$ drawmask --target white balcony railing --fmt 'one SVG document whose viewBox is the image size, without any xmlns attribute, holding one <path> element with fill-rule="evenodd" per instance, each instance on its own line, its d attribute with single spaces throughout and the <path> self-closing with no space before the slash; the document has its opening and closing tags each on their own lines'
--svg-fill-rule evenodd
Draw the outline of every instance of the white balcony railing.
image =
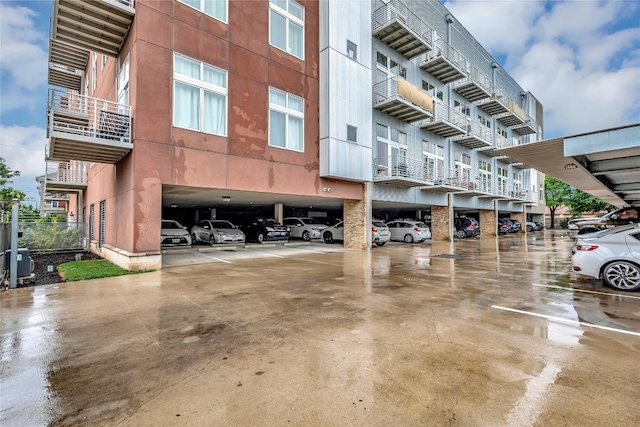
<svg viewBox="0 0 640 427">
<path fill-rule="evenodd" d="M 46 172 L 45 176 L 47 183 L 52 182 L 61 184 L 78 185 L 87 185 L 87 163 L 82 161 L 59 162 L 53 161 L 46 161 Z"/>
</svg>

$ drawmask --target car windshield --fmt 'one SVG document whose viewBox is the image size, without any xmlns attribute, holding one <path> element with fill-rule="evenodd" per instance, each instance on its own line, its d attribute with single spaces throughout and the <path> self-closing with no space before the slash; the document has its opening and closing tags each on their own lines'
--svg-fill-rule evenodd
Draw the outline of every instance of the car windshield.
<svg viewBox="0 0 640 427">
<path fill-rule="evenodd" d="M 380 221 L 373 221 L 372 224 L 377 227 L 386 227 L 386 224 L 384 222 Z"/>
<path fill-rule="evenodd" d="M 258 218 L 257 221 L 262 224 L 266 226 L 276 226 L 280 225 L 278 222 L 271 218 Z"/>
<path fill-rule="evenodd" d="M 630 225 L 625 225 L 607 229 L 591 233 L 585 234 L 577 237 L 581 238 L 598 238 L 609 235 L 614 234 L 633 229 L 639 227 L 635 224 L 628 224 Z"/>
<path fill-rule="evenodd" d="M 306 224 L 314 224 L 325 225 L 321 223 L 313 218 L 300 218 L 301 221 Z"/>
<path fill-rule="evenodd" d="M 233 228 L 233 225 L 227 221 L 211 221 L 211 226 L 214 228 Z"/>
<path fill-rule="evenodd" d="M 162 228 L 165 229 L 182 229 L 182 228 L 177 222 L 173 221 L 163 221 L 162 224 Z"/>
</svg>

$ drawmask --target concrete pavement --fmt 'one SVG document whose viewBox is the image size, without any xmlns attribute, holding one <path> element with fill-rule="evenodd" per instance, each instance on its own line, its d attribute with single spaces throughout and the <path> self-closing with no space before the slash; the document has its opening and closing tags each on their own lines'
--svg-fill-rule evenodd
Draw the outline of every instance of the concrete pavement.
<svg viewBox="0 0 640 427">
<path fill-rule="evenodd" d="M 2 353 L 0 423 L 4 426 L 75 425 L 164 426 L 243 426 L 247 425 L 352 426 L 428 425 L 433 426 L 628 426 L 640 424 L 640 293 L 618 293 L 595 281 L 580 280 L 570 272 L 570 238 L 549 232 L 545 233 L 406 245 L 397 243 L 367 252 L 345 250 L 238 259 L 163 269 L 153 273 L 13 290 L 0 293 L 2 312 Z"/>
</svg>

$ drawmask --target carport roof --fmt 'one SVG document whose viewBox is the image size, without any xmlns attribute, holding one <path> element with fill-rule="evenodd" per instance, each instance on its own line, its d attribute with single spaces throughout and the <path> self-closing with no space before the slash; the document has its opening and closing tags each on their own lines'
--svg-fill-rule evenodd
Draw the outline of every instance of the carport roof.
<svg viewBox="0 0 640 427">
<path fill-rule="evenodd" d="M 621 207 L 640 203 L 640 123 L 615 128 L 530 143 L 498 150 L 503 154 L 568 184 L 602 199 L 614 205 Z"/>
</svg>

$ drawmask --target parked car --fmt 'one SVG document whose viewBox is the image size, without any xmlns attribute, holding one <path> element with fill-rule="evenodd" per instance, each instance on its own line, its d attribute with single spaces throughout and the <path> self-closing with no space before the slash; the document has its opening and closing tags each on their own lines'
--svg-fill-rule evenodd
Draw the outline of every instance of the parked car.
<svg viewBox="0 0 640 427">
<path fill-rule="evenodd" d="M 454 222 L 455 230 L 456 230 L 455 237 L 460 238 L 466 238 L 478 236 L 480 233 L 480 228 L 478 223 L 476 219 L 470 218 L 456 218 Z"/>
<path fill-rule="evenodd" d="M 237 226 L 226 220 L 203 220 L 191 228 L 191 237 L 194 244 L 198 242 L 206 242 L 211 244 L 230 243 L 243 243 L 245 240 L 245 235 Z"/>
<path fill-rule="evenodd" d="M 328 226 L 321 223 L 314 218 L 306 217 L 291 217 L 283 219 L 283 225 L 290 227 L 290 236 L 308 241 L 312 239 L 318 239 L 322 237 L 322 230 Z"/>
<path fill-rule="evenodd" d="M 290 236 L 290 231 L 288 227 L 280 224 L 272 218 L 264 217 L 254 217 L 244 222 L 240 227 L 245 234 L 247 240 L 256 241 L 260 243 L 267 241 L 287 241 Z"/>
<path fill-rule="evenodd" d="M 542 230 L 544 228 L 542 224 L 542 223 L 530 221 L 526 221 L 526 228 L 527 232 L 531 232 L 538 231 Z"/>
<path fill-rule="evenodd" d="M 342 219 L 337 217 L 318 217 L 317 220 L 322 223 L 328 226 L 332 226 L 342 221 Z"/>
<path fill-rule="evenodd" d="M 618 290 L 640 290 L 640 224 L 631 224 L 601 231 L 578 237 L 574 246 L 572 261 L 573 271 L 583 275 L 603 279 L 606 284 Z"/>
<path fill-rule="evenodd" d="M 514 219 L 510 218 L 507 219 L 511 222 L 511 233 L 517 233 L 521 231 L 522 229 L 522 224 L 518 221 Z"/>
<path fill-rule="evenodd" d="M 389 241 L 391 236 L 388 228 L 384 222 L 379 220 L 372 220 L 372 242 L 378 246 L 384 246 Z M 344 222 L 342 221 L 332 226 L 323 229 L 322 238 L 325 243 L 330 244 L 336 241 L 344 241 Z"/>
<path fill-rule="evenodd" d="M 498 235 L 503 235 L 511 232 L 513 226 L 512 222 L 508 219 L 506 218 L 499 218 L 498 221 Z"/>
<path fill-rule="evenodd" d="M 192 243 L 191 237 L 186 227 L 182 226 L 180 223 L 174 220 L 161 220 L 161 245 L 167 246 L 168 245 L 191 245 Z"/>
<path fill-rule="evenodd" d="M 389 222 L 386 224 L 389 229 L 391 236 L 391 240 L 396 241 L 403 241 L 407 243 L 421 242 L 431 238 L 431 233 L 429 228 L 425 223 L 421 222 L 405 220 L 395 220 Z"/>
<path fill-rule="evenodd" d="M 586 218 L 587 217 L 571 219 L 568 224 L 569 230 L 577 231 L 578 234 L 591 233 L 606 228 L 614 227 L 619 225 L 623 225 L 635 222 L 635 223 L 640 222 L 639 218 L 640 206 L 630 206 L 613 211 L 600 217 Z"/>
</svg>

